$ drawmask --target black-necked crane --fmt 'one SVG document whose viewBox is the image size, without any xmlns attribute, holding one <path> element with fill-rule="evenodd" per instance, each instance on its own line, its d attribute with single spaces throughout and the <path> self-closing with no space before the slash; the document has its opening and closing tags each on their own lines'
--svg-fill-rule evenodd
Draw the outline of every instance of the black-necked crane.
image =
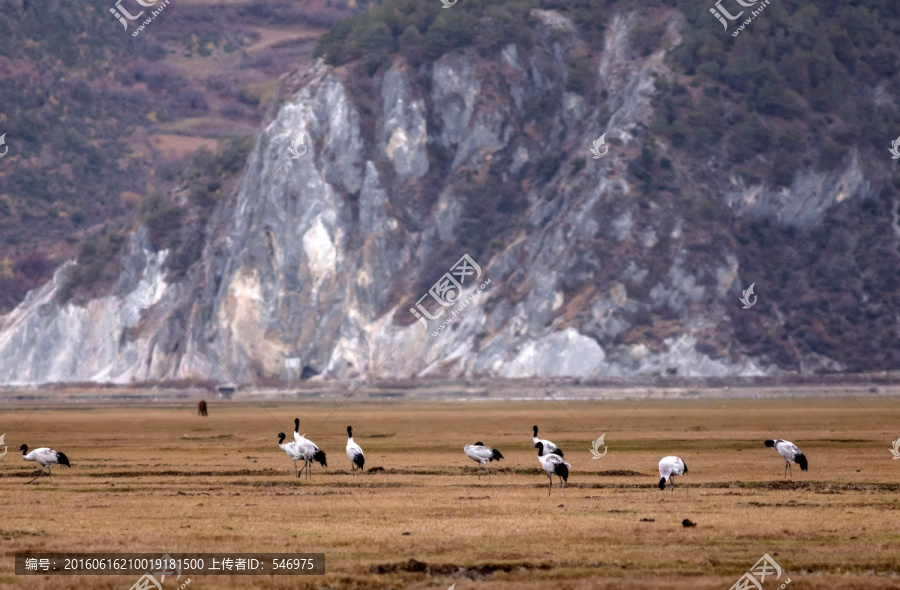
<svg viewBox="0 0 900 590">
<path fill-rule="evenodd" d="M 284 433 L 278 433 L 278 445 L 288 456 L 294 463 L 295 474 L 299 477 L 299 473 L 296 462 L 298 460 L 305 460 L 302 454 L 298 450 L 295 442 L 284 443 L 285 435 Z"/>
<path fill-rule="evenodd" d="M 35 478 L 25 483 L 31 483 L 35 481 L 44 474 L 45 467 L 48 472 L 52 484 L 52 471 L 51 467 L 54 465 L 63 465 L 71 468 L 70 463 L 68 458 L 65 454 L 46 447 L 37 448 L 28 453 L 28 445 L 22 444 L 20 447 L 24 460 L 37 462 L 42 467 L 39 473 Z"/>
<path fill-rule="evenodd" d="M 548 475 L 549 480 L 548 497 L 552 491 L 552 477 L 554 474 L 558 476 L 562 485 L 563 492 L 565 496 L 565 486 L 569 473 L 568 468 L 572 466 L 563 459 L 561 455 L 552 453 L 545 454 L 546 450 L 542 441 L 538 441 L 534 446 L 538 449 L 538 458 L 542 467 Z"/>
<path fill-rule="evenodd" d="M 354 441 L 352 431 L 352 426 L 348 426 L 347 429 L 348 439 L 346 447 L 346 453 L 351 463 L 351 470 L 354 471 L 358 468 L 361 472 L 364 468 L 365 458 L 362 448 Z"/>
<path fill-rule="evenodd" d="M 502 454 L 497 450 L 486 446 L 480 441 L 473 445 L 469 444 L 465 445 L 464 450 L 467 456 L 480 464 L 478 475 L 480 480 L 480 470 L 483 466 L 490 479 L 490 472 L 486 465 L 490 461 L 499 460 L 504 458 Z"/>
<path fill-rule="evenodd" d="M 676 456 L 667 456 L 659 461 L 659 471 L 661 478 L 658 485 L 660 490 L 664 490 L 667 480 L 671 485 L 671 489 L 674 493 L 675 484 L 674 477 L 684 475 L 688 470 L 683 460 Z"/>
<path fill-rule="evenodd" d="M 313 461 L 319 462 L 323 467 L 327 467 L 326 454 L 320 450 L 318 446 L 310 440 L 299 434 L 299 418 L 295 418 L 294 442 L 296 446 L 297 451 L 305 462 L 305 470 L 308 478 L 311 478 L 310 468 Z"/>
<path fill-rule="evenodd" d="M 555 454 L 561 457 L 565 457 L 563 451 L 554 443 L 548 440 L 538 438 L 538 425 L 533 425 L 533 442 L 536 446 L 539 442 L 543 444 L 543 449 L 542 453 L 546 455 Z"/>
<path fill-rule="evenodd" d="M 785 472 L 784 476 L 787 477 L 789 467 L 792 474 L 791 462 L 797 462 L 802 471 L 806 471 L 808 467 L 808 463 L 807 459 L 797 446 L 790 442 L 782 439 L 776 439 L 772 440 L 765 440 L 765 447 L 774 447 L 780 456 L 785 459 L 786 463 Z"/>
</svg>

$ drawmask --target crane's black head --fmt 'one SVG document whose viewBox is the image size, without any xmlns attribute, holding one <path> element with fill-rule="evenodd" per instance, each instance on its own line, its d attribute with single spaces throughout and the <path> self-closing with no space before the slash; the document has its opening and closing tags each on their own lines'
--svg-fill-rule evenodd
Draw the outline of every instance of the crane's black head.
<svg viewBox="0 0 900 590">
<path fill-rule="evenodd" d="M 283 433 L 278 433 L 279 444 L 282 444 L 285 438 L 285 434 Z"/>
<path fill-rule="evenodd" d="M 22 450 L 23 455 L 27 453 L 28 447 L 26 444 L 22 444 L 20 447 L 21 452 Z"/>
<path fill-rule="evenodd" d="M 295 426 L 295 432 L 299 432 L 299 418 L 295 418 L 294 422 Z"/>
<path fill-rule="evenodd" d="M 664 478 L 661 478 L 659 483 L 658 485 L 660 490 L 665 490 L 666 478 L 662 477 Z"/>
<path fill-rule="evenodd" d="M 534 448 L 537 448 L 539 456 L 542 455 L 544 446 L 542 442 L 537 442 L 534 446 Z"/>
<path fill-rule="evenodd" d="M 795 460 L 800 466 L 802 471 L 808 471 L 808 463 L 807 459 L 803 453 L 799 453 L 795 458 Z"/>
<path fill-rule="evenodd" d="M 538 427 L 539 426 L 535 425 L 533 427 L 533 436 L 536 437 L 537 437 L 538 431 Z"/>
<path fill-rule="evenodd" d="M 774 447 L 775 445 L 775 441 L 773 440 L 766 440 L 764 444 L 765 444 L 766 447 Z"/>
<path fill-rule="evenodd" d="M 352 438 L 352 426 L 348 426 L 347 429 L 348 436 Z"/>
<path fill-rule="evenodd" d="M 475 446 L 484 446 L 483 443 L 484 442 L 479 441 L 475 443 Z"/>
</svg>

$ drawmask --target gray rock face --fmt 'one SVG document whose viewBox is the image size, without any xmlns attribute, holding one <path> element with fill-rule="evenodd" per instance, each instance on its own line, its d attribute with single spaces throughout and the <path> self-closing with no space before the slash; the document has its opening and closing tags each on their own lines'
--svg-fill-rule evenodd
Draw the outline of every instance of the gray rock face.
<svg viewBox="0 0 900 590">
<path fill-rule="evenodd" d="M 402 179 L 409 177 L 419 178 L 428 171 L 428 162 L 425 147 L 427 132 L 424 114 L 424 105 L 422 99 L 412 99 L 405 73 L 395 66 L 389 69 L 382 82 L 384 110 L 384 123 L 381 134 L 382 139 L 381 152 L 391 161 L 398 176 Z"/>
<path fill-rule="evenodd" d="M 156 313 L 165 313 L 166 304 L 161 302 L 164 297 L 173 297 L 178 288 L 166 284 L 163 265 L 167 251 L 152 252 L 143 230 L 132 235 L 124 261 L 143 268 L 142 278 L 136 281 L 127 273 L 123 273 L 112 294 L 92 300 L 85 306 L 57 304 L 56 297 L 69 263 L 58 269 L 50 282 L 29 294 L 23 303 L 0 320 L 0 379 L 5 383 L 18 384 L 58 381 L 125 381 L 146 379 L 153 373 L 152 354 L 152 338 L 135 339 L 130 336 L 140 323 Z"/>
<path fill-rule="evenodd" d="M 624 166 L 637 126 L 648 126 L 654 72 L 664 71 L 662 51 L 640 60 L 626 50 L 630 19 L 627 15 L 614 19 L 597 73 L 608 99 L 562 92 L 565 49 L 546 40 L 528 51 L 509 45 L 488 65 L 473 52 L 451 52 L 430 65 L 427 97 L 400 59 L 376 79 L 375 145 L 366 145 L 361 111 L 338 72 L 319 62 L 303 73 L 306 84 L 278 106 L 260 132 L 235 197 L 212 216 L 205 252 L 189 281 L 167 285 L 163 270 L 166 252 L 152 253 L 141 230 L 122 254 L 123 274 L 113 292 L 82 307 L 54 303 L 63 271 L 0 321 L 0 382 L 113 381 L 196 378 L 250 382 L 285 375 L 285 358 L 299 358 L 302 366 L 330 378 L 444 376 L 575 377 L 665 374 L 675 366 L 679 375 L 765 374 L 777 370 L 731 349 L 713 358 L 697 345 L 740 295 L 740 270 L 735 253 L 720 249 L 702 256 L 690 247 L 698 237 L 682 228 L 681 221 L 638 199 Z M 833 177 L 802 172 L 787 196 L 758 189 L 737 189 L 725 198 L 741 214 L 767 214 L 789 224 L 809 223 L 829 205 L 866 189 L 858 165 Z M 522 211 L 502 236 L 490 236 L 470 254 L 481 269 L 480 277 L 452 265 L 465 255 L 473 198 L 464 199 L 463 178 L 475 183 L 495 170 Z M 620 142 L 602 159 L 591 158 L 590 142 L 606 131 Z M 540 11 L 539 19 L 546 29 L 569 30 L 570 22 L 551 11 Z M 535 117 L 532 104 L 550 91 L 559 107 Z M 145 310 L 141 299 L 152 283 L 158 286 L 159 301 Z M 292 160 L 288 147 L 301 135 L 308 152 Z M 806 212 L 790 205 L 812 194 L 819 200 Z M 446 159 L 436 173 L 432 157 L 437 147 Z M 610 115 L 605 130 L 594 126 L 603 113 Z M 646 321 L 651 314 L 666 314 L 668 321 Z M 556 168 L 536 164 L 557 158 Z"/>
<path fill-rule="evenodd" d="M 737 189 L 724 195 L 726 203 L 740 215 L 749 213 L 758 217 L 772 218 L 784 224 L 800 228 L 808 227 L 820 220 L 831 207 L 851 197 L 865 198 L 872 195 L 872 190 L 864 175 L 855 154 L 845 168 L 824 174 L 803 170 L 797 172 L 790 188 L 784 188 L 777 191 L 762 185 L 747 187 L 737 179 L 731 179 Z"/>
</svg>

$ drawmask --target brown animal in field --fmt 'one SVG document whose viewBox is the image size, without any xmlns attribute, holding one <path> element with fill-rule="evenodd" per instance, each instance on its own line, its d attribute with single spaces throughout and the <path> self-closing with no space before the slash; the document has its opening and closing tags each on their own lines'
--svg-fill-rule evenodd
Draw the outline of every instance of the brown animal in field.
<svg viewBox="0 0 900 590">
<path fill-rule="evenodd" d="M 206 417 L 208 415 L 207 410 L 207 404 L 205 400 L 201 400 L 198 405 L 198 416 L 202 416 Z"/>
</svg>

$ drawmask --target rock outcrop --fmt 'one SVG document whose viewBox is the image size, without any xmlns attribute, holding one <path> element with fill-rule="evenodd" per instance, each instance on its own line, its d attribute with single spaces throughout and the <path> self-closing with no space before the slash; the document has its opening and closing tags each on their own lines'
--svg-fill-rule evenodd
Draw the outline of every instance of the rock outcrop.
<svg viewBox="0 0 900 590">
<path fill-rule="evenodd" d="M 573 377 L 651 375 L 756 375 L 777 373 L 780 368 L 743 350 L 731 328 L 739 312 L 741 291 L 755 281 L 762 301 L 763 277 L 743 276 L 737 244 L 726 227 L 700 232 L 654 195 L 640 192 L 627 172 L 647 136 L 656 77 L 668 74 L 664 48 L 643 57 L 628 49 L 629 15 L 614 18 L 591 88 L 582 94 L 566 91 L 566 49 L 581 42 L 563 14 L 541 10 L 533 49 L 508 44 L 494 59 L 467 50 L 450 53 L 428 65 L 413 67 L 399 58 L 375 75 L 376 96 L 356 95 L 347 70 L 318 63 L 283 80 L 282 91 L 302 80 L 272 111 L 250 155 L 236 195 L 210 218 L 203 255 L 183 282 L 171 283 L 164 272 L 166 252 L 153 252 L 141 230 L 133 235 L 121 257 L 123 272 L 113 291 L 82 306 L 55 302 L 63 270 L 0 321 L 0 382 L 133 381 L 192 378 L 251 381 L 285 376 L 285 359 L 296 358 L 306 374 L 337 378 L 442 376 Z M 802 228 L 814 224 L 834 205 L 870 190 L 857 161 L 828 175 L 800 170 L 792 187 L 777 192 L 734 179 L 720 201 L 737 216 L 759 216 Z M 593 158 L 589 148 L 603 133 L 610 148 L 605 158 Z M 308 153 L 293 160 L 287 149 L 301 134 Z M 667 34 L 670 45 L 678 43 L 675 18 Z"/>
</svg>

